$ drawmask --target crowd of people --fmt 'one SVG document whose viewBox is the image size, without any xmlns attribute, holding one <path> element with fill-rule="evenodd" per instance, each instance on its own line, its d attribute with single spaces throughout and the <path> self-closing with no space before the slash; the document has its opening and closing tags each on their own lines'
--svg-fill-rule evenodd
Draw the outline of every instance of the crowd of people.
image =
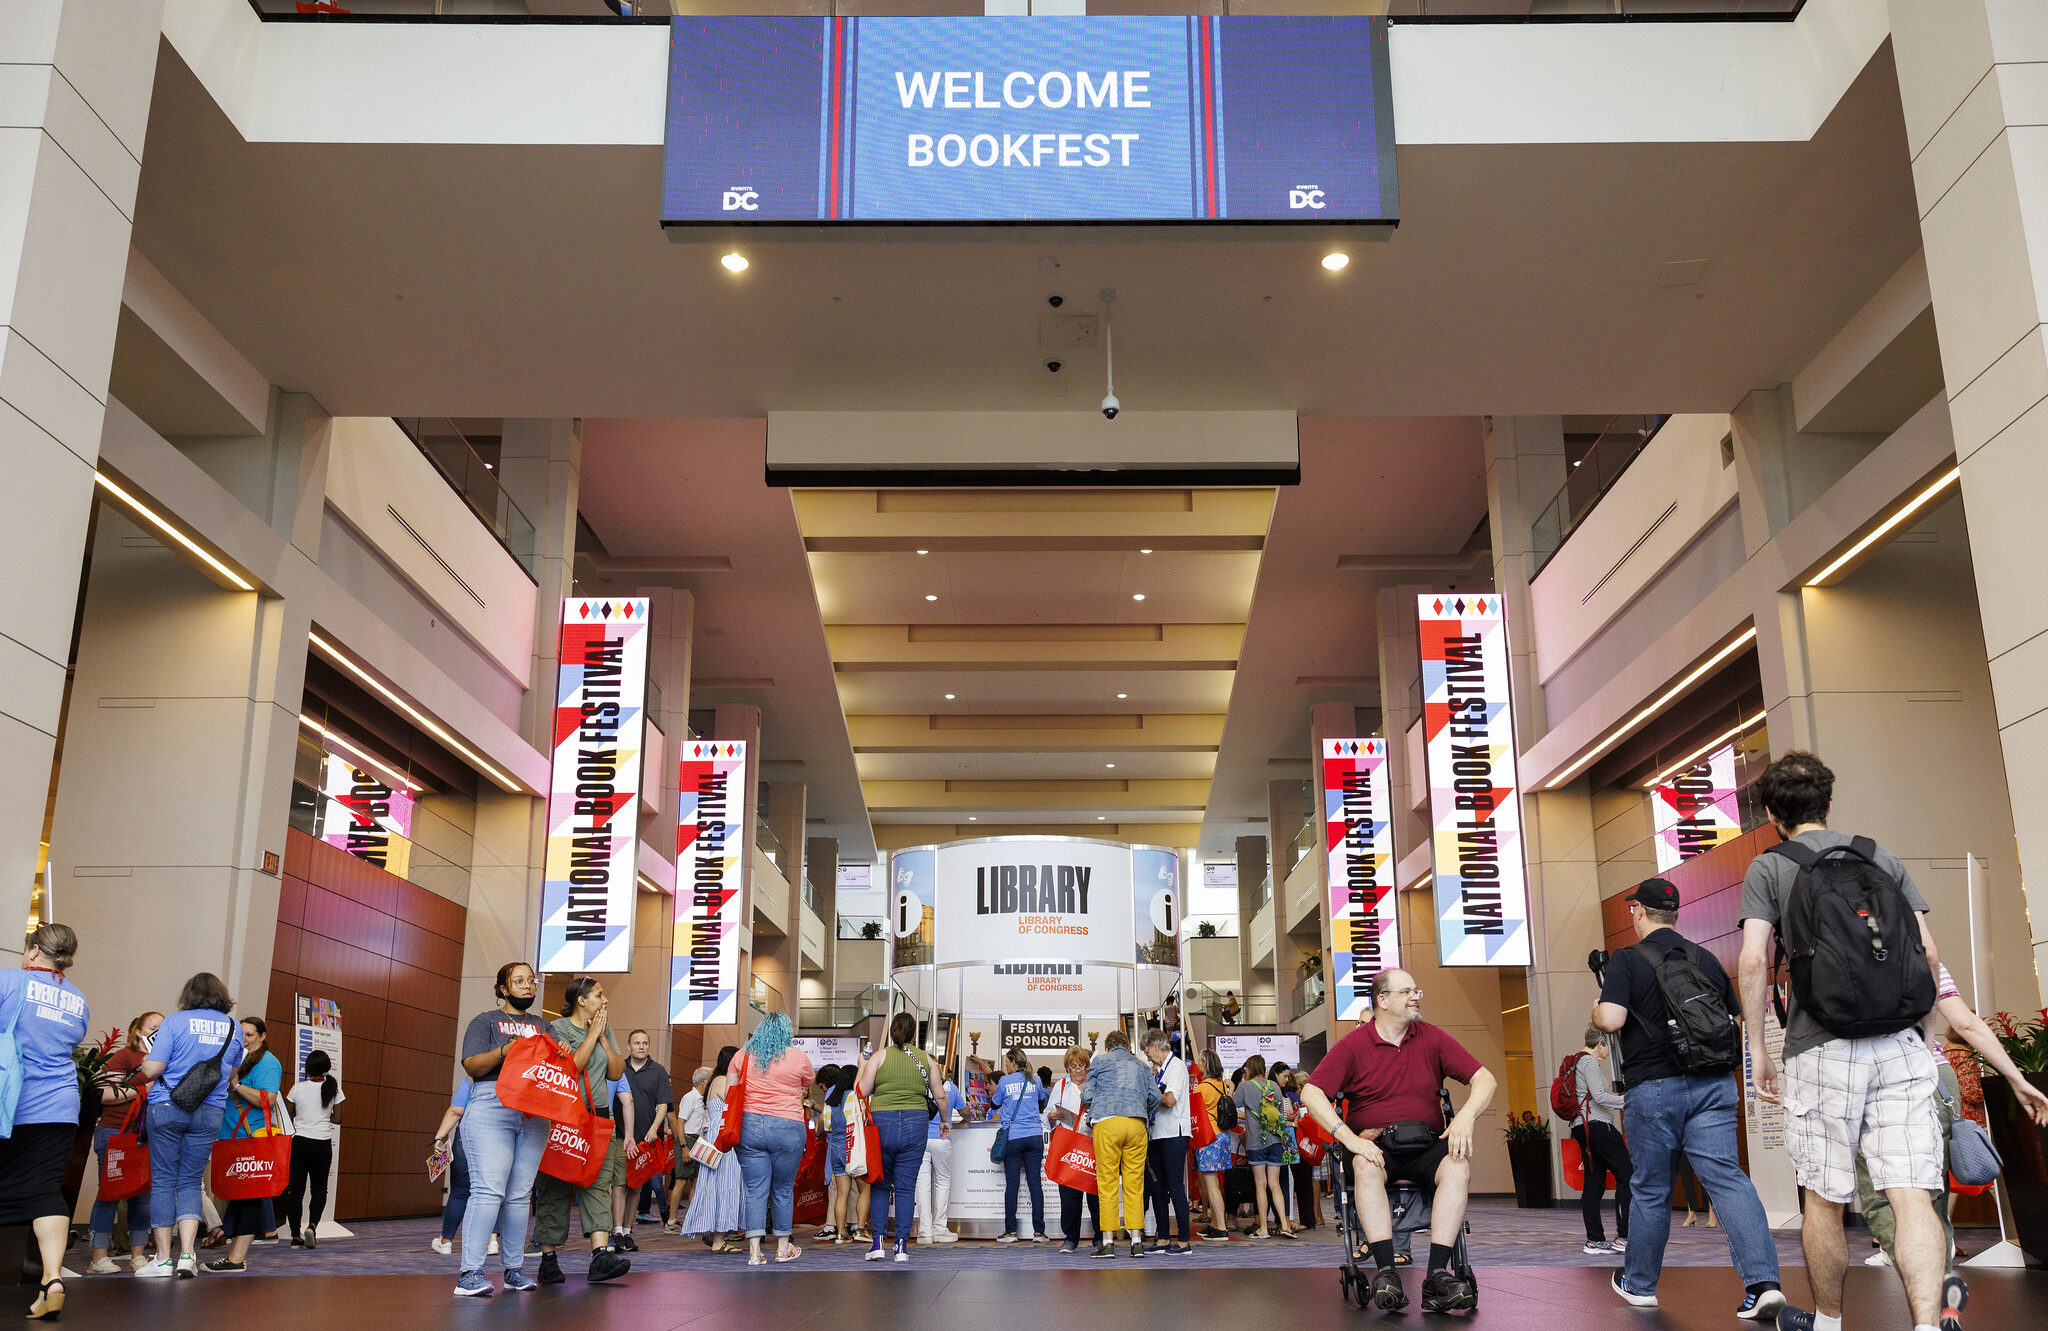
<svg viewBox="0 0 2048 1331">
<path fill-rule="evenodd" d="M 134 1017 L 98 1066 L 95 1097 L 82 1094 L 77 1054 L 91 1026 L 89 1003 L 66 976 L 79 950 L 76 932 L 61 923 L 44 923 L 29 932 L 17 970 L 0 972 L 0 1029 L 11 1034 L 19 1077 L 10 1123 L 0 1124 L 0 1224 L 29 1224 L 42 1276 L 28 1318 L 55 1318 L 66 1304 L 63 1256 L 69 1243 L 73 1204 L 64 1193 L 65 1173 L 82 1126 L 91 1125 L 95 1158 L 104 1161 L 116 1136 L 146 1138 L 150 1170 L 148 1189 L 121 1202 L 97 1198 L 89 1219 L 90 1276 L 118 1274 L 122 1263 L 110 1250 L 125 1206 L 128 1269 L 136 1277 L 173 1279 L 246 1272 L 252 1245 L 277 1242 L 277 1208 L 272 1198 L 215 1200 L 206 1183 L 216 1145 L 276 1135 L 289 1114 L 295 1120 L 282 1201 L 295 1247 L 312 1247 L 328 1189 L 333 1129 L 343 1097 L 324 1053 L 309 1054 L 303 1077 L 286 1090 L 282 1063 L 269 1047 L 269 1027 L 262 1017 L 233 1018 L 234 1001 L 219 978 L 203 971 L 186 981 L 170 1014 L 152 1010 Z M 202 1267 L 197 1254 L 201 1245 L 226 1248 Z"/>
</svg>

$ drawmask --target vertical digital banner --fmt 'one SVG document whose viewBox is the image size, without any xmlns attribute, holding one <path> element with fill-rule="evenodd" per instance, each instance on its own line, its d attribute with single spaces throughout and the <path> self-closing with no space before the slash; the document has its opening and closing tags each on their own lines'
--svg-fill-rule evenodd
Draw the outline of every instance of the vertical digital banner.
<svg viewBox="0 0 2048 1331">
<path fill-rule="evenodd" d="M 624 972 L 630 968 L 637 879 L 638 814 L 647 669 L 647 598 L 570 599 L 563 602 L 537 966 L 544 973 Z"/>
<path fill-rule="evenodd" d="M 1442 966 L 1522 967 L 1531 964 L 1527 881 L 1516 748 L 1510 696 L 1508 640 L 1503 606 L 1497 596 L 1452 594 L 1420 595 L 1418 608 L 1425 749 L 1428 781 L 1439 961 Z"/>
<path fill-rule="evenodd" d="M 414 798 L 412 791 L 394 788 L 375 775 L 330 752 L 323 765 L 322 792 L 325 799 L 320 826 L 321 840 L 402 878 L 408 873 Z"/>
<path fill-rule="evenodd" d="M 936 887 L 936 854 L 934 848 L 924 847 L 891 853 L 890 859 L 889 918 L 884 932 L 889 941 L 885 959 L 885 971 L 905 966 L 930 964 L 934 958 Z"/>
<path fill-rule="evenodd" d="M 1660 873 L 1711 849 L 1741 834 L 1735 778 L 1735 750 L 1730 744 L 1670 775 L 1652 790 L 1656 862 Z"/>
<path fill-rule="evenodd" d="M 1350 1021 L 1363 1019 L 1371 1009 L 1370 987 L 1375 975 L 1400 963 L 1400 940 L 1386 764 L 1388 742 L 1382 738 L 1324 739 L 1321 754 L 1331 938 L 1330 980 L 1335 1018 Z"/>
<path fill-rule="evenodd" d="M 676 912 L 670 1000 L 670 1024 L 726 1024 L 738 1021 L 739 935 L 743 903 L 744 859 L 751 843 L 747 801 L 749 785 L 746 743 L 727 740 L 691 740 L 681 744 L 678 815 Z"/>
<path fill-rule="evenodd" d="M 1133 928 L 1137 963 L 1173 967 L 1179 966 L 1178 938 L 1182 909 L 1180 886 L 1180 855 L 1173 850 L 1150 847 L 1132 847 Z"/>
</svg>

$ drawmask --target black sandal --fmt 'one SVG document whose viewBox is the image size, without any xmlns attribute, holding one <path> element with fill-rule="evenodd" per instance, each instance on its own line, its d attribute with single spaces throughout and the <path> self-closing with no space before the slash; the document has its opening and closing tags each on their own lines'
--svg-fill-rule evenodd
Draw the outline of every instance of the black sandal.
<svg viewBox="0 0 2048 1331">
<path fill-rule="evenodd" d="M 61 1315 L 65 1302 L 65 1291 L 61 1278 L 42 1283 L 38 1297 L 29 1309 L 26 1315 L 29 1320 L 55 1320 Z"/>
</svg>

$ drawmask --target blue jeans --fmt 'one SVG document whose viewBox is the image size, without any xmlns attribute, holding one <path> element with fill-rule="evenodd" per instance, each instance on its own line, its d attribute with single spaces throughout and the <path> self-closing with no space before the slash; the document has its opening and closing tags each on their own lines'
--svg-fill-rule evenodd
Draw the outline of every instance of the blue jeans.
<svg viewBox="0 0 2048 1331">
<path fill-rule="evenodd" d="M 917 1178 L 925 1155 L 929 1120 L 923 1108 L 911 1110 L 875 1111 L 874 1118 L 880 1138 L 883 1175 L 887 1187 L 876 1186 L 870 1190 L 870 1226 L 875 1244 L 882 1243 L 892 1195 L 895 1202 L 895 1237 L 903 1244 L 912 1238 Z"/>
<path fill-rule="evenodd" d="M 120 1202 L 96 1200 L 90 1215 L 91 1246 L 95 1249 L 105 1249 L 110 1245 L 113 1225 Z M 144 1194 L 128 1200 L 130 1241 L 133 1246 L 145 1246 L 149 1240 L 151 1196 Z M 107 1143 L 115 1130 L 97 1125 L 94 1130 L 95 1159 L 104 1160 Z"/>
<path fill-rule="evenodd" d="M 793 1189 L 807 1139 L 803 1121 L 758 1113 L 743 1113 L 738 1155 L 745 1191 L 744 1217 L 747 1237 L 787 1237 L 793 1229 Z"/>
<path fill-rule="evenodd" d="M 480 1081 L 473 1084 L 471 1101 L 462 1118 L 458 1141 L 466 1160 L 470 1202 L 462 1219 L 461 1272 L 480 1271 L 484 1265 L 491 1233 L 500 1235 L 502 1267 L 509 1272 L 523 1270 L 534 1182 L 547 1144 L 549 1121 L 507 1108 L 496 1098 L 494 1081 Z"/>
<path fill-rule="evenodd" d="M 1033 1223 L 1032 1234 L 1046 1235 L 1042 1174 L 1044 1151 L 1044 1136 L 1035 1134 L 1028 1137 L 1008 1139 L 1003 1165 L 1005 1177 L 1004 1233 L 1015 1233 L 1019 1230 L 1017 1217 L 1020 1180 L 1028 1181 Z"/>
<path fill-rule="evenodd" d="M 448 1168 L 449 1189 L 442 1220 L 441 1237 L 452 1242 L 461 1232 L 470 1194 L 469 1175 L 459 1122 L 452 1144 L 451 1157 Z"/>
<path fill-rule="evenodd" d="M 175 1221 L 202 1218 L 201 1188 L 220 1127 L 222 1109 L 217 1105 L 205 1103 L 189 1114 L 167 1100 L 150 1102 L 148 1108 L 152 1182 L 148 1209 L 156 1227 L 171 1227 Z"/>
<path fill-rule="evenodd" d="M 1732 1076 L 1692 1075 L 1629 1083 L 1625 1097 L 1624 1126 L 1632 1159 L 1637 1162 L 1631 1181 L 1630 1230 L 1623 1281 L 1632 1294 L 1654 1294 L 1669 1236 L 1674 1151 L 1684 1151 L 1714 1208 L 1743 1285 L 1779 1282 L 1780 1270 L 1776 1248 L 1755 1188 L 1738 1163 L 1736 1136 L 1737 1089 Z"/>
</svg>

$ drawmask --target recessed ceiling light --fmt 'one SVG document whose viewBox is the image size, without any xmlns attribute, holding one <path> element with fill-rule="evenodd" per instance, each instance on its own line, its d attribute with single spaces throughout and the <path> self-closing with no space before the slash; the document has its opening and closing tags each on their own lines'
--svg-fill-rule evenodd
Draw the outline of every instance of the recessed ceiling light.
<svg viewBox="0 0 2048 1331">
<path fill-rule="evenodd" d="M 720 262 L 729 272 L 738 273 L 747 270 L 750 265 L 749 260 L 739 252 L 733 251 L 722 256 Z"/>
<path fill-rule="evenodd" d="M 954 700 L 957 696 L 953 693 L 947 693 L 943 695 L 946 700 Z"/>
<path fill-rule="evenodd" d="M 1106 815 L 1097 815 L 1096 818 L 1097 821 L 1106 821 Z"/>
<path fill-rule="evenodd" d="M 1340 251 L 1336 251 L 1325 255 L 1321 262 L 1325 269 L 1333 272 L 1341 270 L 1347 266 L 1350 261 L 1348 255 Z"/>
<path fill-rule="evenodd" d="M 1139 551 L 1142 555 L 1149 555 L 1153 553 L 1153 550 L 1148 548 L 1144 548 Z"/>
<path fill-rule="evenodd" d="M 1132 599 L 1135 601 L 1141 602 L 1146 599 L 1146 595 L 1143 593 L 1134 593 Z"/>
<path fill-rule="evenodd" d="M 1114 769 L 1117 764 L 1113 763 L 1106 763 L 1105 767 L 1109 769 Z"/>
<path fill-rule="evenodd" d="M 921 557 L 929 554 L 929 549 L 918 549 L 914 552 Z"/>
<path fill-rule="evenodd" d="M 1120 692 L 1116 694 L 1116 698 L 1120 700 L 1125 700 L 1130 696 L 1126 693 Z"/>
<path fill-rule="evenodd" d="M 968 821 L 977 821 L 979 816 L 970 815 L 968 817 Z"/>
<path fill-rule="evenodd" d="M 934 602 L 939 598 L 934 594 L 928 594 L 923 598 L 928 602 Z"/>
</svg>

